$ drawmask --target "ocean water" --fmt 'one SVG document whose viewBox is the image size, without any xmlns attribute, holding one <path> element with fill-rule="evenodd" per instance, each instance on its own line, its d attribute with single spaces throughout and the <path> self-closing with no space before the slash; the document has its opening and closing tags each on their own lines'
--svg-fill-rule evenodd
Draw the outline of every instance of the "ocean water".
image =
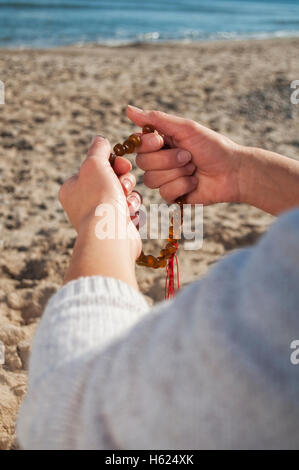
<svg viewBox="0 0 299 470">
<path fill-rule="evenodd" d="M 291 36 L 299 35 L 299 0 L 154 0 L 148 1 L 132 0 L 0 0 L 0 47 L 42 47 L 72 44 L 101 43 L 115 45 L 128 43 L 170 41 L 193 41 L 214 39 L 257 38 Z"/>
</svg>

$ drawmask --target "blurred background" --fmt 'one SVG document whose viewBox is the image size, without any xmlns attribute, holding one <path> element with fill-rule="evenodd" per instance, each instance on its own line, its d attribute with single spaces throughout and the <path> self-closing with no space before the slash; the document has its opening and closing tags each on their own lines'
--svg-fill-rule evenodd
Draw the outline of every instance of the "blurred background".
<svg viewBox="0 0 299 470">
<path fill-rule="evenodd" d="M 194 41 L 204 39 L 220 39 L 282 37 L 298 34 L 299 24 L 299 0 L 286 0 L 282 2 L 277 0 L 153 0 L 149 2 L 137 0 L 11 0 L 0 0 L 0 46 L 26 46 L 43 47 L 70 44 L 84 44 L 88 42 L 104 44 L 124 44 L 140 42 L 175 41 Z"/>
</svg>

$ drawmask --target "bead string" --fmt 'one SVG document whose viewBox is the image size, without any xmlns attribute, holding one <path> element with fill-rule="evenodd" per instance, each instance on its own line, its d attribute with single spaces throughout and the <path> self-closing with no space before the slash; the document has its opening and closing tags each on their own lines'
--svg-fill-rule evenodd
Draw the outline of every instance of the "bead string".
<svg viewBox="0 0 299 470">
<path fill-rule="evenodd" d="M 160 251 L 160 256 L 156 257 L 152 255 L 145 255 L 143 251 L 142 251 L 136 262 L 140 266 L 150 267 L 155 269 L 167 267 L 167 274 L 165 290 L 165 296 L 168 297 L 173 294 L 174 289 L 173 264 L 175 259 L 177 263 L 176 255 L 178 248 L 178 239 L 174 238 L 173 217 L 171 217 L 169 229 L 169 233 L 166 246 Z M 111 165 L 113 166 L 116 157 L 133 153 L 137 147 L 141 146 L 141 140 L 140 136 L 136 134 L 132 134 L 123 144 L 119 143 L 115 145 L 113 149 L 114 153 L 111 153 L 109 160 Z M 180 206 L 180 223 L 183 224 L 183 205 L 185 202 L 185 197 L 183 196 L 174 201 Z M 152 125 L 148 124 L 143 127 L 142 132 L 144 134 L 155 132 L 155 128 Z M 177 269 L 177 281 L 178 279 L 178 267 Z M 168 284 L 168 291 L 166 290 Z"/>
</svg>

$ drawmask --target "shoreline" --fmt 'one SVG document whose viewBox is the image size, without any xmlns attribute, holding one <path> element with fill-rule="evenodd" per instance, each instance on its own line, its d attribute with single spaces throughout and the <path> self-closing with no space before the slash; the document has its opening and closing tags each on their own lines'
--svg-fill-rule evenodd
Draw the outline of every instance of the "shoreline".
<svg viewBox="0 0 299 470">
<path fill-rule="evenodd" d="M 157 48 L 185 48 L 185 47 L 189 48 L 212 45 L 221 45 L 246 44 L 285 42 L 299 41 L 299 30 L 297 35 L 284 36 L 256 37 L 248 37 L 212 39 L 204 39 L 191 41 L 185 40 L 175 40 L 151 42 L 144 41 L 136 41 L 113 44 L 92 42 L 67 44 L 48 46 L 34 46 L 30 45 L 26 46 L 18 46 L 14 45 L 8 46 L 0 46 L 0 52 L 9 51 L 13 52 L 28 51 L 38 51 L 42 52 L 71 50 L 96 49 L 119 49 L 136 48 L 140 49 L 144 48 L 148 49 Z"/>
</svg>

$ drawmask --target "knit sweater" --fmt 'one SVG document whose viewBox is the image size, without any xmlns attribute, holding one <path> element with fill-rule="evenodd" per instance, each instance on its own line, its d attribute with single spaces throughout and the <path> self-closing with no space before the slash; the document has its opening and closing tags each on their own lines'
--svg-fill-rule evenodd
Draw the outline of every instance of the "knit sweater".
<svg viewBox="0 0 299 470">
<path fill-rule="evenodd" d="M 222 449 L 299 448 L 299 366 L 290 361 L 292 340 L 299 340 L 299 209 L 282 216 L 256 246 L 235 252 L 214 265 L 206 277 L 186 287 L 173 300 L 163 302 L 151 309 L 141 294 L 121 281 L 100 276 L 81 278 L 65 285 L 50 299 L 35 335 L 29 370 L 29 389 L 18 418 L 18 439 L 24 449 Z"/>
</svg>

